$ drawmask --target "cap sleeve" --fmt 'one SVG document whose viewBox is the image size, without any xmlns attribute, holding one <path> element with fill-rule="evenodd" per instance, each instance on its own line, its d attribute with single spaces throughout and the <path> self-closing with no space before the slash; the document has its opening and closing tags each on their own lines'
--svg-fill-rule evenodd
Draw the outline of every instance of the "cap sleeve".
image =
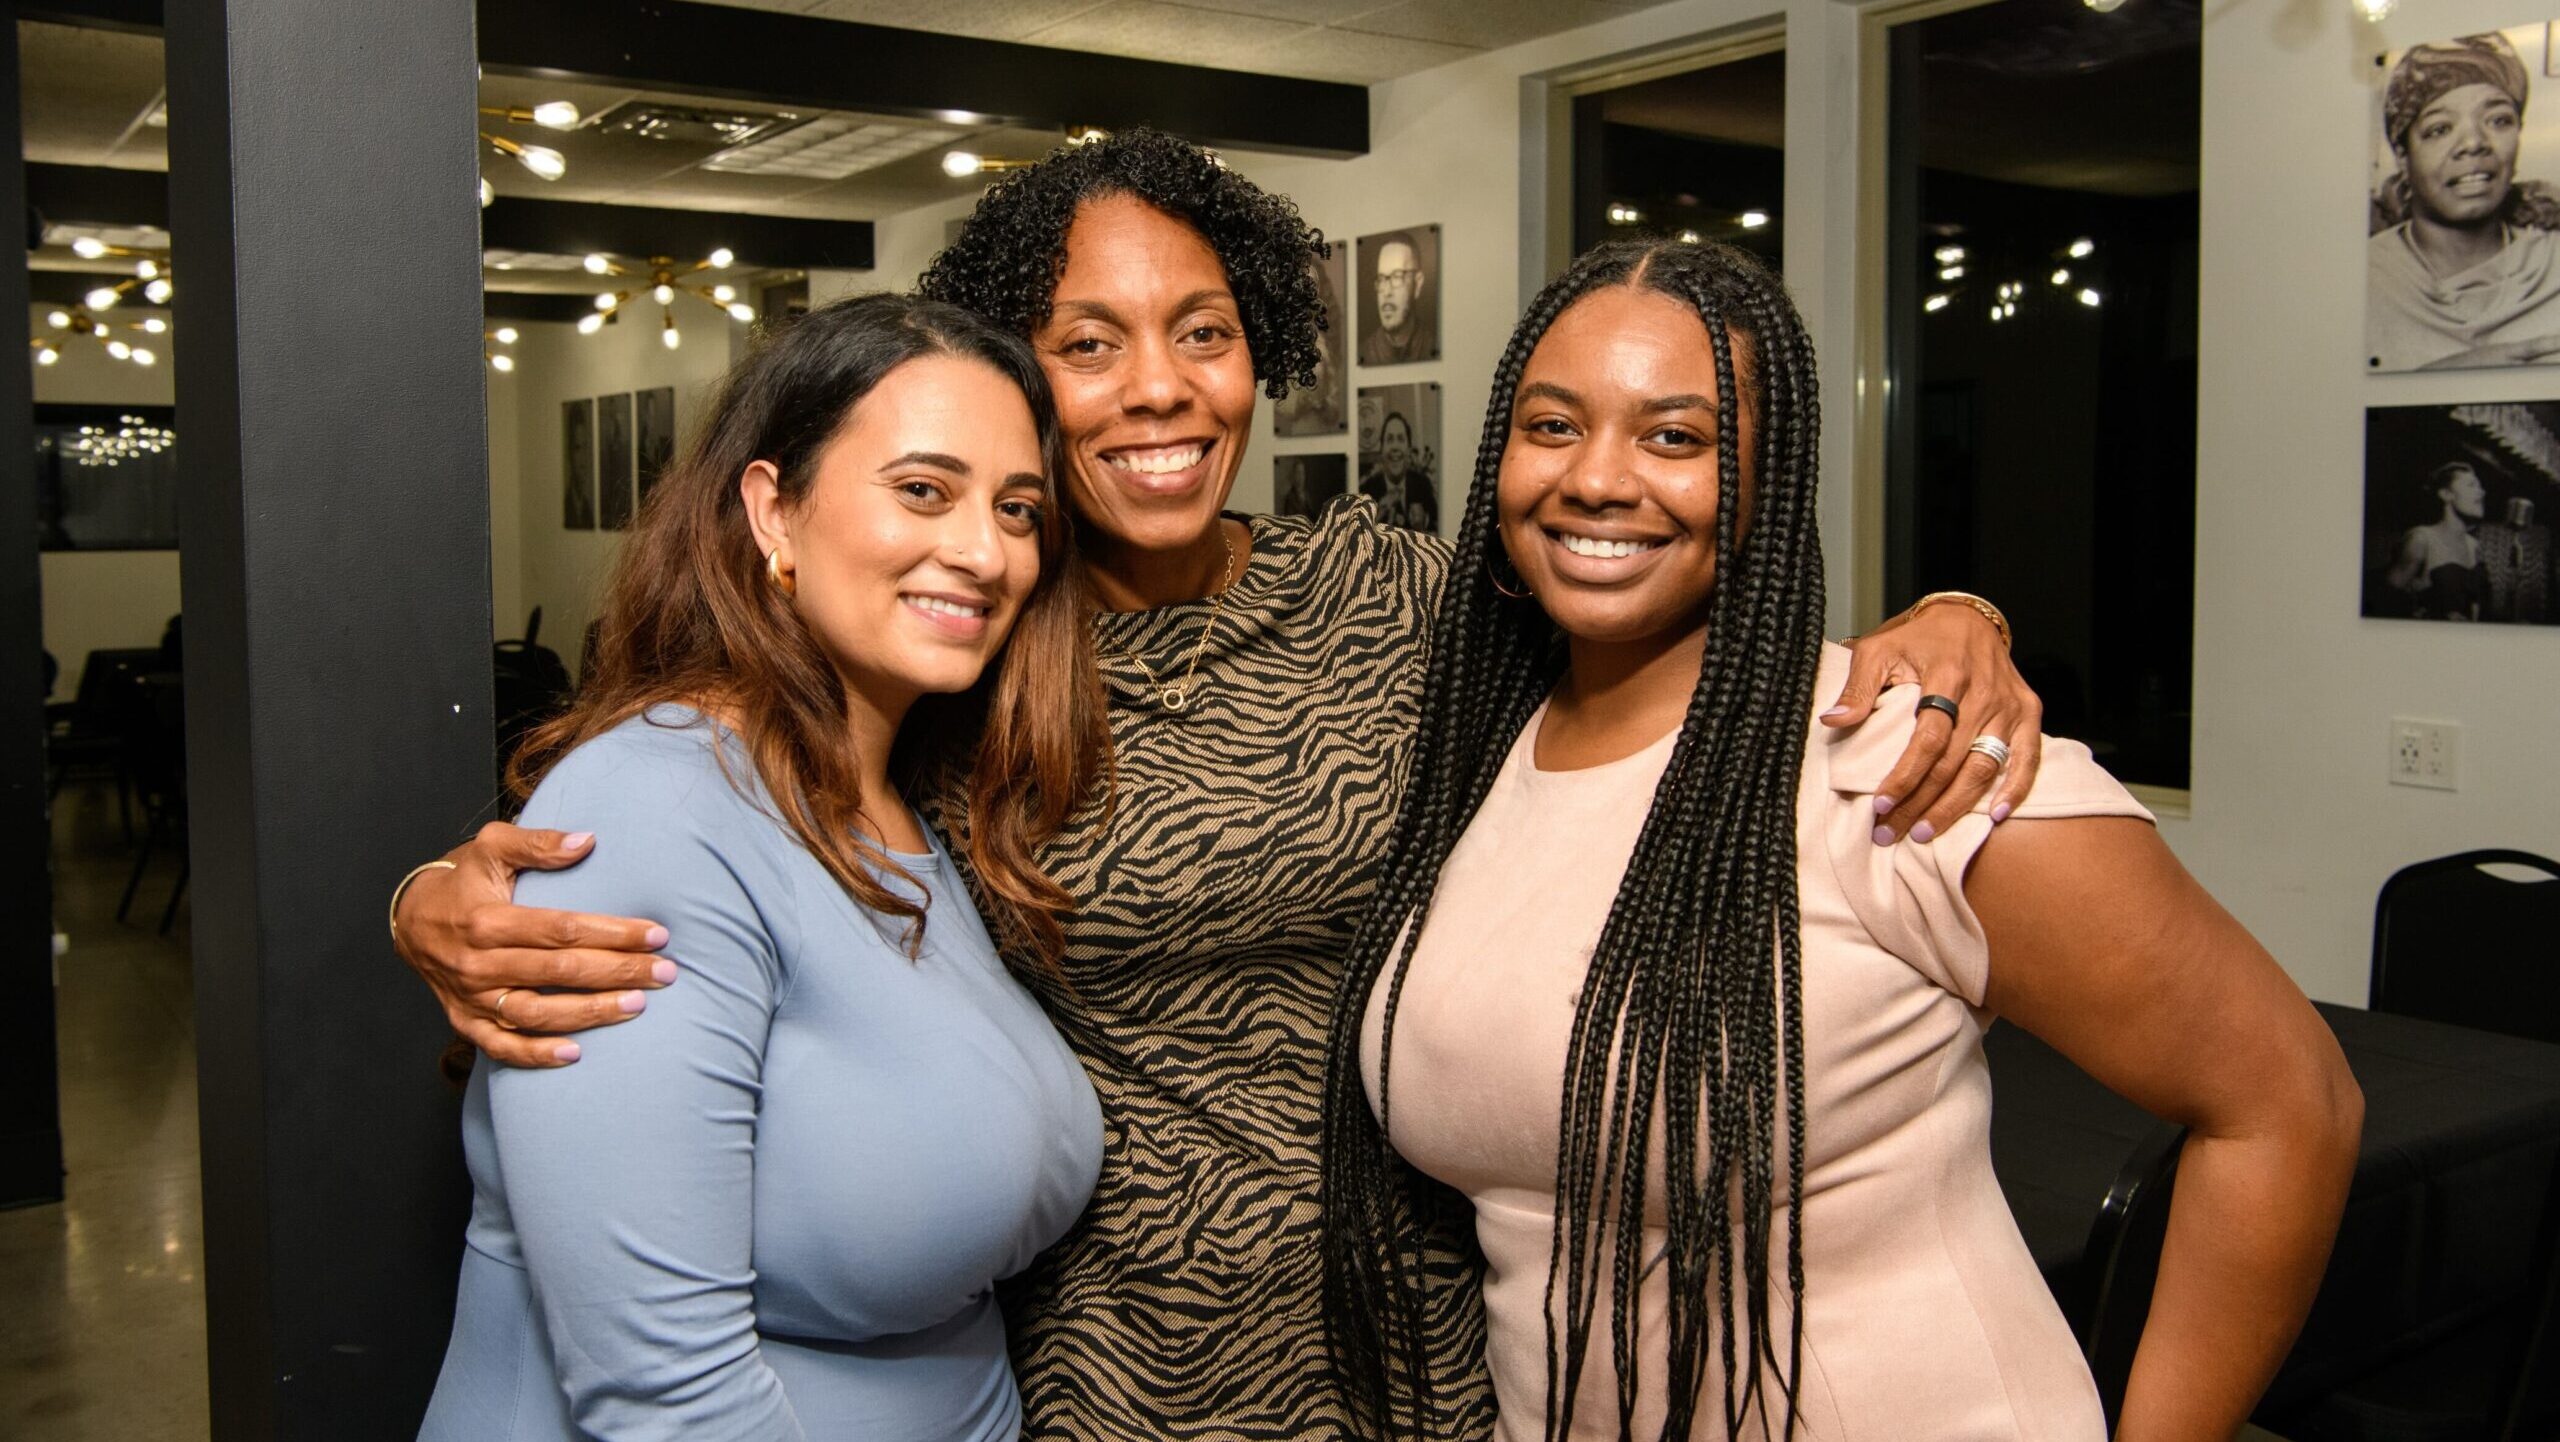
<svg viewBox="0 0 2560 1442">
<path fill-rule="evenodd" d="M 1817 826 L 1848 905 L 1876 942 L 1970 1005 L 1982 1006 L 1987 989 L 1989 956 L 1981 925 L 1963 894 L 1966 871 L 1993 828 L 1983 802 L 1930 843 L 1874 844 L 1874 797 L 1914 734 L 1919 688 L 1907 684 L 1885 691 L 1868 721 L 1846 731 L 1815 727 L 1799 826 Z M 2057 819 L 2105 816 L 2155 818 L 2076 741 L 2047 736 L 2035 785 L 2011 819 Z M 1827 705 L 1846 678 L 1845 652 L 1826 656 L 1818 704 Z"/>
</svg>

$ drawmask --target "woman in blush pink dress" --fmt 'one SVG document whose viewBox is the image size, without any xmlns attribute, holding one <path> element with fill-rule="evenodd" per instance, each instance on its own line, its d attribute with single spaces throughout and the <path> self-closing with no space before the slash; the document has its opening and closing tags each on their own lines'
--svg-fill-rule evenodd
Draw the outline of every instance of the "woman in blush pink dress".
<svg viewBox="0 0 2560 1442">
<path fill-rule="evenodd" d="M 1416 1341 L 1426 1302 L 1411 1260 L 1418 1225 L 1463 1197 L 1484 1253 L 1488 1352 L 1503 1439 L 1801 1437 L 1862 1442 L 2103 1442 L 2106 1424 L 2086 1366 L 2020 1237 L 1990 1168 L 1983 1030 L 1997 1016 L 2027 1027 L 2121 1092 L 2190 1129 L 2147 1330 L 2133 1365 L 2120 1439 L 2230 1438 L 2281 1361 L 2315 1291 L 2353 1168 L 2362 1103 L 2326 1026 L 2268 956 L 2177 866 L 2139 806 L 2073 742 L 2050 741 L 2037 790 L 2011 815 L 1965 814 L 1927 847 L 1878 848 L 1870 839 L 1896 735 L 1825 729 L 1814 714 L 1847 680 L 1844 653 L 1821 640 L 1822 567 L 1815 517 L 1816 402 L 1809 344 L 1777 280 L 1724 246 L 1612 244 L 1590 254 L 1535 301 L 1502 363 L 1434 641 L 1409 789 L 1333 1022 L 1325 1138 L 1328 1283 L 1338 1374 L 1371 1424 L 1404 1433 L 1435 1410 L 1442 1382 Z M 1916 708 L 1907 689 L 1885 702 L 1906 735 Z M 2007 748 L 1987 737 L 1977 763 L 1997 768 Z"/>
</svg>

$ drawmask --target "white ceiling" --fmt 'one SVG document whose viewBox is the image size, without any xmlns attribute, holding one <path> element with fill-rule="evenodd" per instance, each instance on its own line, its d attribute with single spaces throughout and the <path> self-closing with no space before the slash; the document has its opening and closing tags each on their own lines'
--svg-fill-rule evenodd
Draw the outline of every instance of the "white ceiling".
<svg viewBox="0 0 2560 1442">
<path fill-rule="evenodd" d="M 716 0 L 744 7 L 1226 69 L 1366 85 L 1540 35 L 1641 11 L 1660 0 L 1036 0 Z M 631 99 L 709 105 L 692 97 L 492 75 L 481 82 L 481 104 L 499 109 L 568 100 L 590 121 L 566 133 L 483 115 L 482 130 L 563 153 L 568 173 L 549 182 L 484 146 L 482 171 L 498 195 L 839 220 L 869 220 L 970 194 L 982 183 L 945 177 L 939 158 L 955 146 L 998 157 L 1038 157 L 1061 142 L 1055 133 L 1004 128 L 956 133 L 916 122 L 867 117 L 889 149 L 915 152 L 842 179 L 706 169 L 720 146 L 608 132 L 591 119 Z M 31 162 L 166 171 L 166 129 L 149 122 L 165 101 L 159 37 L 23 21 L 19 23 L 25 159 Z M 585 278 L 512 266 L 489 276 L 495 289 L 574 288 Z M 124 267 L 79 260 L 60 245 L 47 245 L 34 258 L 43 267 L 108 270 Z"/>
</svg>

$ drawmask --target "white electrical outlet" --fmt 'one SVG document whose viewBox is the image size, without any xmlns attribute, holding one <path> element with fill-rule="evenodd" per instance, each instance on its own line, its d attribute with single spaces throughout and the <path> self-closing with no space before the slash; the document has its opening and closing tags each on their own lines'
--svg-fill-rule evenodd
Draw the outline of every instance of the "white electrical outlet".
<svg viewBox="0 0 2560 1442">
<path fill-rule="evenodd" d="M 2458 757 L 2461 728 L 2458 723 L 2395 717 L 2391 726 L 2390 778 L 2391 784 L 2451 791 L 2458 789 Z"/>
</svg>

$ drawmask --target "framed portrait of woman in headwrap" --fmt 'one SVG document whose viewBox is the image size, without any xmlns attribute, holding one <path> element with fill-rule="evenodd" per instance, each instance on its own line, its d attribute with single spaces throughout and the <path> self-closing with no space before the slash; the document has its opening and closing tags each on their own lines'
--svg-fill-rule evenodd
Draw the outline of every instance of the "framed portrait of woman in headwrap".
<svg viewBox="0 0 2560 1442">
<path fill-rule="evenodd" d="M 2560 158 L 2560 120 L 2546 122 L 2531 101 L 2536 77 L 2550 77 L 2551 25 L 2540 24 L 2422 44 L 2377 59 L 2380 76 L 2369 209 L 2367 367 L 2384 372 L 2560 363 Z"/>
</svg>

